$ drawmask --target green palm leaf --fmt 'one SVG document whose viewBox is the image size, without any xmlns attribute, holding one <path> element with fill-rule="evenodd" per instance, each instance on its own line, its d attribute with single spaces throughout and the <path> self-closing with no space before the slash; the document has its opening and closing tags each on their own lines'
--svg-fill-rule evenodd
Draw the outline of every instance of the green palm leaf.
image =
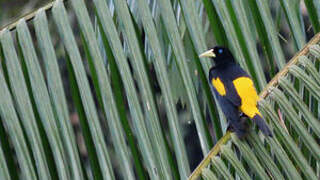
<svg viewBox="0 0 320 180">
<path fill-rule="evenodd" d="M 17 20 L 0 31 L 0 141 L 0 179 L 175 179 L 194 179 L 201 176 L 205 179 L 319 179 L 319 149 L 320 127 L 319 118 L 320 84 L 319 66 L 320 50 L 318 33 L 306 46 L 307 38 L 319 31 L 320 3 L 314 0 L 304 2 L 283 0 L 272 3 L 265 1 L 206 0 L 200 1 L 178 0 L 96 0 L 92 1 L 74 0 L 65 1 L 57 0 Z M 247 139 L 242 141 L 226 130 L 227 125 L 225 117 L 215 102 L 207 76 L 211 65 L 210 60 L 199 60 L 198 54 L 215 45 L 226 45 L 231 49 L 240 65 L 248 71 L 261 95 L 260 108 L 274 133 L 274 138 L 266 138 L 253 130 Z M 298 50 L 302 49 L 286 66 L 286 60 Z M 191 175 L 192 169 L 202 158 L 204 159 Z"/>
</svg>

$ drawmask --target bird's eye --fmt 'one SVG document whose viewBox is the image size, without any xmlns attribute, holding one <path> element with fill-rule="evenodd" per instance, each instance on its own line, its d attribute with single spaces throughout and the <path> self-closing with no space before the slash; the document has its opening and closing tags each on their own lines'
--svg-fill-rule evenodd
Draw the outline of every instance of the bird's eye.
<svg viewBox="0 0 320 180">
<path fill-rule="evenodd" d="M 220 54 L 224 51 L 221 49 L 219 49 L 218 52 Z"/>
</svg>

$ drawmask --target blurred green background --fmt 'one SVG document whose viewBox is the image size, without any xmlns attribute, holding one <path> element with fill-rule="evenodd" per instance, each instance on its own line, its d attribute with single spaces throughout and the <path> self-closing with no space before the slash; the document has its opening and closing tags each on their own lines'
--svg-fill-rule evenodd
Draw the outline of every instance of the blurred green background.
<svg viewBox="0 0 320 180">
<path fill-rule="evenodd" d="M 195 168 L 203 158 L 195 124 L 191 112 L 189 104 L 186 101 L 187 97 L 184 93 L 182 82 L 174 65 L 168 67 L 169 76 L 172 83 L 174 96 L 181 99 L 176 103 L 182 130 L 183 138 L 185 142 L 191 170 Z M 69 107 L 70 118 L 77 137 L 77 141 L 82 160 L 87 162 L 88 157 L 82 134 L 80 128 L 78 115 L 72 104 L 72 100 L 68 81 L 64 56 L 63 47 L 59 39 L 58 35 L 53 33 L 52 37 L 53 44 L 57 50 L 57 57 L 59 61 L 59 66 L 62 76 Z M 274 23 L 280 40 L 280 44 L 285 57 L 286 62 L 298 51 L 294 41 L 295 41 L 290 29 L 284 12 L 277 0 L 269 0 L 269 5 Z M 16 0 L 2 0 L 0 3 L 0 27 L 2 28 L 29 13 L 50 2 L 43 0 L 32 0 L 28 1 Z M 151 62 L 148 67 L 148 71 L 152 76 L 150 77 L 156 96 L 158 104 L 160 121 L 164 132 L 168 133 L 167 113 L 163 101 L 161 90 L 155 74 L 155 69 Z M 190 45 L 192 41 L 189 34 L 187 32 L 184 38 L 188 64 L 191 68 L 191 75 L 198 90 L 197 92 L 198 98 L 201 103 L 201 107 L 206 107 L 205 99 L 195 68 L 194 62 L 190 60 L 194 58 L 194 53 Z M 301 15 L 303 30 L 306 37 L 306 42 L 310 40 L 314 34 L 306 8 L 303 1 L 293 1 L 298 4 Z M 263 66 L 263 70 L 267 81 L 271 80 L 270 70 L 260 42 L 256 41 L 256 46 Z M 85 59 L 83 43 L 82 45 L 78 27 L 75 21 L 74 13 L 70 10 L 69 12 L 71 24 L 77 40 L 84 59 Z M 206 35 L 206 42 L 209 47 L 213 46 L 217 44 L 212 32 L 212 28 L 206 23 L 205 27 Z M 146 42 L 146 54 L 149 61 L 152 62 L 151 51 Z M 215 143 L 217 139 L 214 136 L 214 130 L 212 124 L 207 127 Z M 210 117 L 207 109 L 203 108 L 205 118 L 206 122 L 210 122 Z M 141 23 L 136 11 L 133 11 L 138 24 L 141 29 Z M 202 6 L 203 9 L 199 8 L 204 13 L 203 18 L 203 22 L 209 21 Z M 105 130 L 106 141 L 110 144 L 109 132 Z M 136 0 L 127 0 L 129 6 Z M 88 74 L 90 74 L 88 64 L 85 64 Z M 252 28 L 252 34 L 257 34 L 256 29 Z M 144 33 L 140 38 L 144 41 L 146 37 Z M 115 157 L 112 162 L 117 165 L 117 160 Z M 165 42 L 164 47 L 169 46 L 169 42 Z M 172 0 L 173 5 L 179 1 Z M 177 13 L 177 17 L 182 16 L 181 13 Z M 92 10 L 90 16 L 94 17 L 93 12 Z M 253 20 L 250 24 L 254 27 Z M 89 4 L 91 5 L 89 0 L 85 1 Z M 255 36 L 255 40 L 261 38 Z M 89 79 L 92 87 L 92 79 Z M 110 153 L 115 154 L 116 150 Z M 126 103 L 126 108 L 128 113 L 128 108 Z M 203 1 L 197 0 L 198 3 Z M 50 25 L 53 21 L 49 21 Z M 30 29 L 33 32 L 32 26 Z M 150 2 L 155 2 L 151 0 Z"/>
<path fill-rule="evenodd" d="M 47 0 L 0 0 L 0 26 L 1 28 L 8 24 L 12 23 L 12 22 L 20 17 L 21 17 L 44 5 L 49 2 L 51 1 Z"/>
</svg>

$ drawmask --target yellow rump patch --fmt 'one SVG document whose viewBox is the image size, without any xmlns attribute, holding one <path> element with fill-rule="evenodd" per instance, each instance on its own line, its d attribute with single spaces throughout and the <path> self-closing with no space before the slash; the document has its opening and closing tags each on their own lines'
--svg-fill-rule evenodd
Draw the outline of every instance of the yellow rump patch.
<svg viewBox="0 0 320 180">
<path fill-rule="evenodd" d="M 217 79 L 212 78 L 212 83 L 215 88 L 217 91 L 221 96 L 225 96 L 226 94 L 225 86 L 224 85 L 220 79 L 221 78 L 215 78 Z"/>
<path fill-rule="evenodd" d="M 257 114 L 261 115 L 257 107 L 257 102 L 259 99 L 255 88 L 251 79 L 247 77 L 240 77 L 232 81 L 236 90 L 241 99 L 241 103 L 240 110 L 250 118 L 252 118 Z"/>
</svg>

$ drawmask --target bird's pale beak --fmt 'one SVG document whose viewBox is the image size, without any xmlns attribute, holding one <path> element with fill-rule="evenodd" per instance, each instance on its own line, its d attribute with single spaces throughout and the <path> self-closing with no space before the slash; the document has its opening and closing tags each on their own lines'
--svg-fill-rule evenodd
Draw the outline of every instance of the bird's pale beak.
<svg viewBox="0 0 320 180">
<path fill-rule="evenodd" d="M 213 49 L 211 49 L 199 55 L 200 58 L 207 57 L 211 57 L 209 58 L 215 57 L 216 57 L 216 56 Z"/>
</svg>

